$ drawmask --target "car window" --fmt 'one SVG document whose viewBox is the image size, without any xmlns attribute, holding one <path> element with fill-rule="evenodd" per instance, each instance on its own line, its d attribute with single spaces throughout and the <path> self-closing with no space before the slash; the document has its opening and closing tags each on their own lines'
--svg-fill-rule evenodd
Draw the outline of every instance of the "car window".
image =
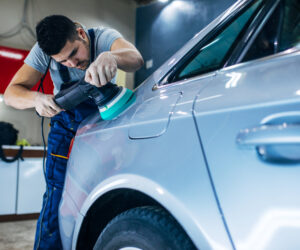
<svg viewBox="0 0 300 250">
<path fill-rule="evenodd" d="M 256 38 L 248 51 L 242 61 L 246 61 L 256 59 L 283 51 L 297 45 L 300 41 L 300 0 L 283 0 L 276 8 Z"/>
<path fill-rule="evenodd" d="M 205 46 L 201 47 L 174 77 L 173 81 L 184 79 L 197 75 L 212 71 L 222 67 L 226 58 L 228 54 L 234 46 L 235 42 L 239 39 L 243 32 L 248 26 L 249 22 L 253 19 L 259 6 L 262 2 L 262 0 L 257 0 L 251 5 L 241 14 L 226 27 L 209 41 Z"/>
</svg>

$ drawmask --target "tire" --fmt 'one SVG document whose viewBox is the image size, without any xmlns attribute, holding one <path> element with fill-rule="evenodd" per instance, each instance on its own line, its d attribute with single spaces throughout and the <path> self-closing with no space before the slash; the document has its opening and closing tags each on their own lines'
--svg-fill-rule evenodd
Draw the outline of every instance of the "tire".
<svg viewBox="0 0 300 250">
<path fill-rule="evenodd" d="M 145 207 L 140 207 L 131 209 L 124 212 L 117 216 L 107 225 L 98 238 L 93 250 L 118 250 L 124 248 L 124 249 L 160 250 L 191 250 L 196 249 L 191 241 L 183 230 L 175 220 L 164 210 L 158 207 L 147 206 Z"/>
</svg>

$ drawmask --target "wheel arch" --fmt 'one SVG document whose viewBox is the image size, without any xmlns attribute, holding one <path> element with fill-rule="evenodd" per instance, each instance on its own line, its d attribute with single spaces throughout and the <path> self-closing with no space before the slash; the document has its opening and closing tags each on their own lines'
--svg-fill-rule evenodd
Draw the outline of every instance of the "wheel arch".
<svg viewBox="0 0 300 250">
<path fill-rule="evenodd" d="M 77 239 L 76 249 L 80 250 L 83 249 L 92 249 L 99 235 L 110 221 L 119 214 L 129 209 L 141 206 L 145 206 L 149 205 L 154 206 L 164 207 L 156 201 L 150 197 L 138 191 L 126 188 L 112 190 L 97 199 L 87 212 L 82 222 L 80 230 Z"/>
<path fill-rule="evenodd" d="M 73 235 L 73 243 L 78 250 L 85 249 L 92 249 L 99 235 L 107 224 L 117 215 L 129 209 L 142 206 L 156 206 L 162 208 L 175 219 L 186 233 L 186 230 L 177 218 L 178 214 L 185 217 L 189 217 L 186 224 L 195 229 L 197 223 L 196 223 L 185 209 L 183 209 L 183 205 L 170 194 L 155 183 L 143 177 L 137 176 L 130 176 L 126 175 L 118 178 L 115 176 L 111 182 L 106 181 L 106 186 L 110 186 L 107 191 L 101 183 L 89 196 L 82 208 L 80 213 L 84 216 L 79 225 L 76 225 L 78 229 L 77 235 Z M 128 181 L 127 185 L 120 180 L 128 179 L 127 180 L 134 178 L 135 182 Z M 119 183 L 114 188 L 112 183 Z M 188 234 L 192 241 L 194 237 L 192 237 Z"/>
</svg>

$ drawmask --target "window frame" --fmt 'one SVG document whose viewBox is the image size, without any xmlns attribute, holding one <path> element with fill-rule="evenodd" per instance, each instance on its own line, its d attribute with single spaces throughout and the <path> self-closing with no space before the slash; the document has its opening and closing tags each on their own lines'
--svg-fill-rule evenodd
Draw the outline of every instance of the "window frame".
<svg viewBox="0 0 300 250">
<path fill-rule="evenodd" d="M 166 86 L 175 84 L 180 81 L 188 80 L 194 77 L 201 77 L 214 72 L 220 70 L 224 68 L 238 63 L 239 57 L 237 53 L 242 51 L 246 48 L 240 44 L 243 43 L 248 44 L 250 38 L 252 38 L 254 32 L 257 28 L 257 26 L 261 25 L 262 20 L 267 20 L 266 16 L 270 11 L 275 2 L 274 9 L 281 0 L 266 0 L 262 2 L 262 6 L 258 9 L 254 17 L 251 21 L 249 27 L 241 31 L 245 33 L 238 42 L 233 44 L 233 48 L 230 49 L 232 55 L 225 55 L 226 60 L 221 64 L 220 68 L 202 74 L 196 75 L 192 77 L 186 79 L 174 80 L 175 75 L 186 66 L 199 50 L 202 47 L 217 36 L 241 15 L 244 13 L 245 9 L 252 5 L 255 0 L 250 1 L 246 1 L 238 8 L 237 8 L 223 20 L 219 23 L 206 35 L 189 51 L 180 59 L 178 63 L 171 68 L 160 80 L 154 89 L 158 87 Z"/>
<path fill-rule="evenodd" d="M 273 0 L 275 1 L 270 1 L 264 12 L 256 21 L 253 25 L 253 27 L 249 27 L 249 37 L 244 37 L 241 42 L 236 48 L 231 57 L 226 64 L 225 67 L 241 63 L 245 63 L 247 62 L 243 62 L 243 60 L 249 50 L 264 27 L 267 23 L 269 19 L 272 15 L 276 9 L 282 2 L 282 0 Z"/>
</svg>

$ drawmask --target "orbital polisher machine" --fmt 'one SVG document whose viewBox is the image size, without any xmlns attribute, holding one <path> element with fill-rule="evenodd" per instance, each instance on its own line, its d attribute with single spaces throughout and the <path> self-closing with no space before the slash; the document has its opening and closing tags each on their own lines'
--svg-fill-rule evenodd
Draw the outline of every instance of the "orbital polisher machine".
<svg viewBox="0 0 300 250">
<path fill-rule="evenodd" d="M 110 82 L 101 87 L 97 87 L 88 83 L 82 79 L 77 82 L 69 87 L 62 90 L 54 97 L 55 102 L 64 110 L 70 110 L 89 98 L 91 98 L 95 103 L 98 106 L 101 117 L 104 120 L 111 120 L 116 117 L 129 107 L 130 105 L 134 103 L 136 98 L 134 93 L 130 90 L 126 88 L 117 85 Z"/>
</svg>

